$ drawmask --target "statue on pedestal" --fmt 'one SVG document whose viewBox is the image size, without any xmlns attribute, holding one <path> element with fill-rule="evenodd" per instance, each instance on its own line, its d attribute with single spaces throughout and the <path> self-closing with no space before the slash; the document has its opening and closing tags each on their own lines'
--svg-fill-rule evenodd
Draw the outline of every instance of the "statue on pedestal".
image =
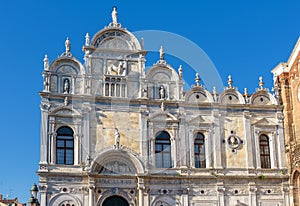
<svg viewBox="0 0 300 206">
<path fill-rule="evenodd" d="M 119 149 L 120 147 L 120 134 L 117 128 L 115 128 L 115 138 L 114 149 Z"/>
<path fill-rule="evenodd" d="M 70 51 L 70 46 L 71 46 L 69 38 L 67 36 L 66 42 L 65 40 L 66 53 L 67 55 Z"/>
<path fill-rule="evenodd" d="M 117 14 L 118 16 L 117 8 L 115 7 L 113 7 L 112 16 L 112 21 L 115 26 L 117 23 Z"/>
</svg>

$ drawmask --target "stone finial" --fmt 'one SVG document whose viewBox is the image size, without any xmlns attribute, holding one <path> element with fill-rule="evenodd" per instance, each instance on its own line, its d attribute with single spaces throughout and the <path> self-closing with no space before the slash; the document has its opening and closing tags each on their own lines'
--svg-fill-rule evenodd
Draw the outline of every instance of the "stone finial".
<svg viewBox="0 0 300 206">
<path fill-rule="evenodd" d="M 70 50 L 71 44 L 68 36 L 65 42 L 66 52 L 66 54 L 70 53 Z"/>
<path fill-rule="evenodd" d="M 248 103 L 249 103 L 249 98 L 248 89 L 246 88 L 244 88 L 244 94 L 245 102 Z"/>
<path fill-rule="evenodd" d="M 141 39 L 141 47 L 142 51 L 144 48 L 144 44 L 145 42 L 143 36 Z"/>
<path fill-rule="evenodd" d="M 48 72 L 49 68 L 49 60 L 47 55 L 46 54 L 43 60 L 44 64 L 44 70 L 47 70 Z"/>
<path fill-rule="evenodd" d="M 227 84 L 228 82 L 228 87 L 231 88 L 232 87 L 233 79 L 232 81 L 232 76 L 230 74 L 228 77 Z"/>
<path fill-rule="evenodd" d="M 178 69 L 178 73 L 181 80 L 183 76 L 183 71 L 182 66 L 181 64 Z"/>
<path fill-rule="evenodd" d="M 263 89 L 264 84 L 263 79 L 263 77 L 261 75 L 259 78 L 259 85 L 260 89 Z"/>
<path fill-rule="evenodd" d="M 86 33 L 85 40 L 85 46 L 90 46 L 90 38 L 89 33 Z"/>
<path fill-rule="evenodd" d="M 212 90 L 213 97 L 215 102 L 217 102 L 217 91 L 216 86 L 213 86 L 213 92 Z"/>
<path fill-rule="evenodd" d="M 117 23 L 117 17 L 118 15 L 117 8 L 115 5 L 113 8 L 112 15 L 111 13 L 112 17 L 112 23 L 116 25 Z"/>
<path fill-rule="evenodd" d="M 196 73 L 196 79 L 195 77 L 196 86 L 199 86 L 200 84 L 201 79 L 200 78 L 198 73 Z"/>
<path fill-rule="evenodd" d="M 247 96 L 248 94 L 248 89 L 246 88 L 244 88 L 244 95 Z"/>
<path fill-rule="evenodd" d="M 163 46 L 161 46 L 159 52 L 160 50 L 160 60 L 164 60 L 165 55 L 164 52 Z"/>
</svg>

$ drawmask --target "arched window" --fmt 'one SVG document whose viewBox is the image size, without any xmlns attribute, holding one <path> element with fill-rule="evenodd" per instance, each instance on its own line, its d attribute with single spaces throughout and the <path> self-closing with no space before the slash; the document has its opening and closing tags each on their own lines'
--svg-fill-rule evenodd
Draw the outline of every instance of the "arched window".
<svg viewBox="0 0 300 206">
<path fill-rule="evenodd" d="M 74 164 L 74 142 L 73 131 L 71 128 L 64 126 L 65 127 L 61 127 L 57 130 L 56 147 L 56 164 L 63 164 L 70 165 Z"/>
<path fill-rule="evenodd" d="M 171 147 L 170 136 L 167 132 L 163 131 L 161 132 L 160 132 L 156 135 L 155 144 L 155 159 L 156 167 L 161 168 L 170 168 L 171 166 Z"/>
<path fill-rule="evenodd" d="M 195 164 L 195 168 L 206 168 L 205 153 L 205 143 L 204 136 L 201 132 L 197 133 L 194 142 L 194 152 Z"/>
<path fill-rule="evenodd" d="M 260 152 L 261 168 L 271 168 L 270 155 L 269 140 L 268 136 L 264 135 L 261 135 L 259 138 Z"/>
<path fill-rule="evenodd" d="M 110 197 L 109 197 L 106 199 L 105 200 L 102 205 L 105 206 L 129 206 L 129 202 L 128 204 L 127 200 L 120 196 L 115 195 Z"/>
</svg>

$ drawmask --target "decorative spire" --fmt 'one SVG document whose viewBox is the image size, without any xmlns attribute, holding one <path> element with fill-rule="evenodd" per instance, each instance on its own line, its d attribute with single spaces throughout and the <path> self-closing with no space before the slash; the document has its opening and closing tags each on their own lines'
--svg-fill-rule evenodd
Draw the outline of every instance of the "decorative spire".
<svg viewBox="0 0 300 206">
<path fill-rule="evenodd" d="M 181 64 L 178 69 L 178 73 L 181 80 L 183 76 L 183 71 L 182 66 Z"/>
<path fill-rule="evenodd" d="M 113 8 L 112 15 L 111 13 L 112 17 L 112 23 L 115 25 L 117 25 L 117 17 L 118 15 L 117 8 L 115 5 Z"/>
<path fill-rule="evenodd" d="M 213 97 L 215 102 L 217 102 L 217 91 L 216 86 L 213 86 L 213 92 L 212 90 Z"/>
<path fill-rule="evenodd" d="M 49 69 L 49 60 L 47 55 L 46 54 L 43 60 L 44 64 L 44 70 L 48 71 Z"/>
<path fill-rule="evenodd" d="M 164 55 L 165 57 L 163 46 L 161 46 L 160 49 L 160 60 L 164 60 Z"/>
<path fill-rule="evenodd" d="M 249 98 L 248 89 L 246 88 L 244 88 L 244 94 L 245 102 L 248 103 L 249 103 Z"/>
<path fill-rule="evenodd" d="M 264 86 L 263 77 L 261 75 L 259 78 L 259 85 L 260 89 L 261 89 L 265 88 L 262 86 Z"/>
<path fill-rule="evenodd" d="M 142 36 L 141 41 L 141 48 L 143 51 L 144 47 L 144 38 Z"/>
<path fill-rule="evenodd" d="M 89 33 L 86 33 L 85 40 L 85 46 L 90 46 L 90 38 Z"/>
<path fill-rule="evenodd" d="M 228 77 L 227 84 L 228 82 L 228 87 L 231 88 L 232 88 L 232 84 L 233 82 L 232 77 L 230 74 Z"/>
<path fill-rule="evenodd" d="M 244 88 L 244 95 L 247 96 L 248 96 L 248 89 L 246 88 Z"/>
<path fill-rule="evenodd" d="M 196 73 L 196 79 L 195 77 L 196 86 L 199 86 L 200 84 L 201 79 L 200 78 L 198 73 Z"/>
</svg>

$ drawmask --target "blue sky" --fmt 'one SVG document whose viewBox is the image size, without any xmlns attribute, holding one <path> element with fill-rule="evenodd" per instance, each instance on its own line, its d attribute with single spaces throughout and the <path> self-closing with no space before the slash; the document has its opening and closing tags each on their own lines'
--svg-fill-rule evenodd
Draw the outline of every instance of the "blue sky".
<svg viewBox="0 0 300 206">
<path fill-rule="evenodd" d="M 18 197 L 23 202 L 27 202 L 31 185 L 39 180 L 36 174 L 39 158 L 40 100 L 38 92 L 42 90 L 42 81 L 43 57 L 47 53 L 51 62 L 64 51 L 64 42 L 67 36 L 71 39 L 71 52 L 82 62 L 83 56 L 81 49 L 87 31 L 91 36 L 111 22 L 111 10 L 114 5 L 118 6 L 119 22 L 130 31 L 151 30 L 167 31 L 185 37 L 199 46 L 211 59 L 225 84 L 228 74 L 232 75 L 235 84 L 242 93 L 244 87 L 248 88 L 251 93 L 257 88 L 258 78 L 261 74 L 264 78 L 265 86 L 271 89 L 272 85 L 272 77 L 270 70 L 281 61 L 286 61 L 296 43 L 300 30 L 299 15 L 300 1 L 242 1 L 238 0 L 220 1 L 209 0 L 205 1 L 160 1 L 156 0 L 148 1 L 87 1 L 69 0 L 61 1 L 14 0 L 1 2 L 0 13 L 0 49 L 0 54 L 2 78 L 0 82 L 1 94 L 1 132 L 0 155 L 1 159 L 0 180 L 0 193 L 11 198 Z M 166 60 L 176 68 L 181 64 L 186 65 L 179 58 L 166 55 Z M 150 51 L 147 64 L 152 66 L 156 54 Z M 193 82 L 194 73 L 184 73 L 186 82 Z M 145 49 L 147 49 L 147 39 L 145 39 Z M 206 68 L 192 68 L 201 70 Z"/>
</svg>

